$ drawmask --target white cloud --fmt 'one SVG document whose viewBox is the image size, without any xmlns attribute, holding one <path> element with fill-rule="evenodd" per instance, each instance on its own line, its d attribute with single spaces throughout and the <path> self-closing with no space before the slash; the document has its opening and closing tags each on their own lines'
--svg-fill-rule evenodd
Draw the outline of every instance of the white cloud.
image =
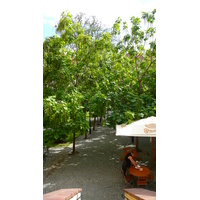
<svg viewBox="0 0 200 200">
<path fill-rule="evenodd" d="M 43 13 L 44 23 L 48 23 L 48 20 L 51 21 L 49 24 L 53 25 L 53 24 L 57 23 L 59 19 L 62 12 L 67 10 L 68 11 L 72 14 L 74 15 L 80 12 L 86 13 L 88 15 L 93 15 L 100 19 L 104 25 L 105 24 L 109 26 L 112 26 L 114 22 L 117 18 L 118 16 L 122 18 L 123 20 L 128 22 L 131 16 L 136 16 L 140 17 L 141 15 L 141 11 L 152 11 L 156 6 L 156 0 L 143 1 L 141 0 L 114 0 L 116 1 L 106 0 L 97 1 L 91 0 L 43 0 Z M 147 3 L 142 3 L 142 2 L 146 2 Z"/>
</svg>

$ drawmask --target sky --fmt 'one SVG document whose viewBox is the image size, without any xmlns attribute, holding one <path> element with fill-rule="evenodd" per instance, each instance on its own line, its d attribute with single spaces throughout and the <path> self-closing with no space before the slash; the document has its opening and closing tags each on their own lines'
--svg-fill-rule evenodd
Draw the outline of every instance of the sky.
<svg viewBox="0 0 200 200">
<path fill-rule="evenodd" d="M 55 30 L 54 26 L 59 20 L 62 12 L 67 10 L 70 14 L 75 15 L 80 12 L 84 13 L 89 16 L 95 16 L 106 26 L 110 27 L 114 24 L 115 20 L 119 17 L 124 21 L 129 22 L 130 17 L 133 16 L 141 17 L 141 11 L 147 12 L 151 12 L 156 6 L 156 0 L 123 0 L 125 1 L 119 0 L 112 1 L 106 0 L 97 1 L 91 0 L 43 0 L 43 42 L 45 38 L 50 36 L 55 35 Z"/>
</svg>

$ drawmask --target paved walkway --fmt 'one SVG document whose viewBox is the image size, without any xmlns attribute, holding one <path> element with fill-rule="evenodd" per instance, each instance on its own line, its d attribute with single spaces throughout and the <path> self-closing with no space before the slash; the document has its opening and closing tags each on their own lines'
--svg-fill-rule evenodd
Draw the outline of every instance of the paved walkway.
<svg viewBox="0 0 200 200">
<path fill-rule="evenodd" d="M 123 178 L 120 171 L 122 163 L 120 159 L 122 156 L 122 149 L 123 147 L 131 144 L 131 138 L 118 136 L 115 135 L 115 130 L 105 127 L 97 126 L 95 131 L 92 130 L 92 134 L 88 134 L 88 138 L 84 140 L 84 136 L 80 136 L 76 141 L 76 149 L 79 153 L 75 155 L 68 155 L 72 150 L 72 145 L 66 148 L 51 148 L 49 154 L 44 158 L 43 167 L 43 194 L 48 193 L 59 189 L 76 188 L 82 188 L 82 200 L 110 200 L 108 199 L 122 200 L 123 188 L 125 187 Z M 149 138 L 139 138 L 139 149 L 143 149 L 145 151 L 140 153 L 140 155 L 144 161 L 149 161 L 149 168 L 150 166 L 150 152 L 151 144 Z M 154 146 L 156 145 L 154 137 Z M 156 190 L 154 187 L 152 190 Z"/>
</svg>

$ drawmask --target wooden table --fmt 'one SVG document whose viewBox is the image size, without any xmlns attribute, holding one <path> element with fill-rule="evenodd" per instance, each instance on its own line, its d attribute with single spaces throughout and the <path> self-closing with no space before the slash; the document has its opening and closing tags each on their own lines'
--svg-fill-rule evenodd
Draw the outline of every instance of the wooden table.
<svg viewBox="0 0 200 200">
<path fill-rule="evenodd" d="M 126 199 L 127 198 L 131 200 L 156 200 L 156 192 L 147 190 L 145 189 L 137 188 L 139 189 L 132 188 L 134 189 L 123 189 Z"/>
<path fill-rule="evenodd" d="M 138 184 L 136 185 L 147 185 L 147 183 L 148 175 L 150 174 L 150 170 L 146 167 L 145 166 L 141 166 L 141 168 L 144 170 L 140 171 L 140 170 L 135 168 L 135 166 L 131 166 L 129 169 L 129 173 L 136 177 L 137 177 L 136 183 Z"/>
<path fill-rule="evenodd" d="M 141 171 L 140 170 L 135 168 L 135 166 L 131 166 L 129 169 L 129 173 L 133 175 L 133 176 L 140 177 L 147 177 L 150 173 L 150 171 L 147 167 L 143 166 L 140 167 L 144 169 Z"/>
</svg>

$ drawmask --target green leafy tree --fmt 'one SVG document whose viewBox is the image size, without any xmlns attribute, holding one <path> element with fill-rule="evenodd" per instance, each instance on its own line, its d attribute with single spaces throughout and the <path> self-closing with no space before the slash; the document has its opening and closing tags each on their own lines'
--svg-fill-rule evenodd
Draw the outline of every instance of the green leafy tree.
<svg viewBox="0 0 200 200">
<path fill-rule="evenodd" d="M 43 99 L 43 124 L 44 128 L 43 137 L 43 143 L 44 147 L 48 149 L 51 146 L 56 143 L 66 141 L 67 134 L 68 134 L 66 126 L 66 124 L 70 122 L 70 111 L 69 107 L 67 103 L 63 101 L 56 101 L 56 100 L 55 96 L 50 96 L 48 97 Z"/>
<path fill-rule="evenodd" d="M 70 114 L 70 121 L 67 126 L 67 127 L 69 134 L 73 134 L 73 149 L 72 153 L 75 153 L 75 145 L 76 133 L 84 134 L 89 129 L 89 125 L 86 119 L 86 118 L 85 114 L 83 110 L 82 101 L 84 100 L 84 96 L 76 90 L 74 90 L 70 95 L 69 93 L 66 97 L 66 100 L 69 106 Z"/>
<path fill-rule="evenodd" d="M 155 20 L 155 15 L 156 11 L 155 9 L 150 13 L 143 12 L 142 17 L 143 20 L 148 22 L 148 25 L 147 30 L 141 30 L 141 26 L 140 25 L 141 21 L 140 18 L 132 16 L 130 22 L 131 20 L 131 32 L 126 34 L 123 38 L 123 40 L 118 43 L 116 47 L 120 55 L 122 51 L 122 53 L 129 58 L 129 62 L 132 67 L 134 67 L 133 74 L 134 77 L 136 74 L 138 84 L 139 86 L 139 95 L 140 93 L 141 95 L 144 90 L 144 86 L 142 89 L 142 84 L 145 76 L 148 77 L 148 71 L 152 68 L 153 68 L 155 72 L 156 62 L 156 41 L 155 39 L 153 40 L 156 29 L 157 28 L 153 27 L 153 23 Z M 120 34 L 121 32 L 121 28 L 120 23 L 121 25 L 121 19 L 119 18 L 113 26 L 113 33 L 116 34 Z M 128 32 L 128 25 L 124 21 L 123 25 L 123 29 Z M 146 47 L 146 46 L 148 42 L 149 47 Z"/>
<path fill-rule="evenodd" d="M 109 112 L 106 118 L 107 125 L 115 128 L 116 124 L 126 123 L 156 114 L 156 46 L 155 33 L 156 29 L 153 25 L 155 18 L 156 9 L 152 12 L 148 13 L 142 13 L 142 20 L 146 22 L 147 28 L 143 30 L 141 27 L 141 19 L 133 16 L 130 18 L 131 27 L 129 28 L 127 23 L 118 18 L 113 26 L 112 31 L 103 29 L 100 22 L 94 17 L 88 17 L 83 14 L 79 14 L 74 17 L 68 12 L 63 12 L 57 26 L 57 32 L 61 37 L 54 36 L 46 39 L 43 45 L 43 63 L 44 69 L 43 73 L 44 87 L 44 122 L 45 130 L 49 130 L 49 140 L 54 141 L 58 135 L 63 139 L 67 137 L 73 137 L 73 154 L 75 151 L 75 138 L 80 134 L 85 134 L 88 130 L 88 123 L 86 119 L 86 112 L 92 113 L 94 118 L 98 116 L 102 116 Z M 54 105 L 60 105 L 60 102 L 66 103 L 68 121 L 59 122 L 60 118 L 52 118 L 51 124 L 47 119 L 54 113 L 47 113 L 47 107 Z M 52 98 L 54 95 L 51 105 L 47 99 Z M 63 132 L 68 133 L 62 136 Z"/>
<path fill-rule="evenodd" d="M 52 36 L 44 41 L 43 46 L 43 94 L 44 98 L 48 97 L 49 96 L 56 96 L 56 99 L 62 100 L 63 98 L 66 94 L 66 86 L 70 84 L 71 82 L 70 75 L 68 71 L 68 69 L 71 65 L 72 61 L 71 50 L 67 50 L 65 47 L 65 43 L 63 39 L 58 37 L 59 36 Z"/>
<path fill-rule="evenodd" d="M 104 115 L 105 115 L 107 102 L 107 97 L 99 91 L 93 96 L 92 96 L 89 102 L 89 109 L 92 114 L 94 118 L 100 116 L 102 120 Z M 94 122 L 94 128 L 93 128 L 95 131 L 95 124 Z"/>
<path fill-rule="evenodd" d="M 130 22 L 131 20 L 131 27 L 129 30 L 127 23 L 118 18 L 113 26 L 112 34 L 117 35 L 123 34 L 123 39 L 118 41 L 113 49 L 113 53 L 111 59 L 112 64 L 110 67 L 110 74 L 108 75 L 109 83 L 109 87 L 108 98 L 110 103 L 109 105 L 112 112 L 108 118 L 108 125 L 115 127 L 116 122 L 118 124 L 123 123 L 127 121 L 127 111 L 133 112 L 136 120 L 151 115 L 155 115 L 156 81 L 156 41 L 154 38 L 154 36 L 156 29 L 153 25 L 155 18 L 156 9 L 149 13 L 142 12 L 142 19 L 146 22 L 148 22 L 148 26 L 146 30 L 142 30 L 140 25 L 141 21 L 140 18 L 132 16 Z"/>
<path fill-rule="evenodd" d="M 63 12 L 60 20 L 57 27 L 57 31 L 65 42 L 66 48 L 71 50 L 71 55 L 72 61 L 68 69 L 70 83 L 68 84 L 72 87 L 67 86 L 68 95 L 66 96 L 72 95 L 71 98 L 76 98 L 72 96 L 78 94 L 83 97 L 83 101 L 78 100 L 78 96 L 76 104 L 73 99 L 74 106 L 77 110 L 72 109 L 74 115 L 75 116 L 71 117 L 72 121 L 71 123 L 72 125 L 71 130 L 73 130 L 73 152 L 75 152 L 75 133 L 79 132 L 83 135 L 83 129 L 86 133 L 87 129 L 85 123 L 89 123 L 86 120 L 86 112 L 88 108 L 87 103 L 88 102 L 87 97 L 90 92 L 91 88 L 87 88 L 89 83 L 92 88 L 92 80 L 96 70 L 95 70 L 98 65 L 98 61 L 95 55 L 97 50 L 95 48 L 95 44 L 94 40 L 91 35 L 86 34 L 84 28 L 82 28 L 79 22 L 72 20 L 72 16 L 67 12 Z M 73 105 L 71 101 L 70 105 Z M 80 130 L 78 131 L 78 127 Z M 82 123 L 82 125 L 79 124 Z M 77 126 L 74 125 L 77 124 Z M 68 100 L 69 102 L 69 97 Z"/>
</svg>

